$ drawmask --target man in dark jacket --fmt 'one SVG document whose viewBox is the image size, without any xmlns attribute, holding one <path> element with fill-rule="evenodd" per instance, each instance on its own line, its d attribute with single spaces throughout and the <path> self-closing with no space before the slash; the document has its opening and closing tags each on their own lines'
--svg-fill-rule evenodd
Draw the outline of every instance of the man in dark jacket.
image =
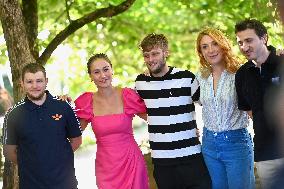
<svg viewBox="0 0 284 189">
<path fill-rule="evenodd" d="M 266 107 L 272 107 L 270 106 L 266 106 L 274 90 L 279 87 L 283 79 L 280 75 L 280 68 L 283 57 L 281 56 L 277 56 L 275 48 L 267 45 L 268 36 L 266 27 L 259 21 L 254 19 L 248 19 L 235 24 L 235 31 L 239 48 L 242 53 L 248 60 L 238 71 L 236 74 L 236 87 L 238 98 L 238 105 L 240 110 L 248 111 L 253 120 L 253 125 L 255 134 L 254 138 L 255 152 L 255 158 L 257 169 L 257 174 L 259 175 L 261 184 L 263 189 L 267 189 L 270 188 L 276 177 L 278 167 L 282 167 L 284 164 L 284 160 L 280 148 L 280 142 L 277 127 L 274 121 L 268 116 Z"/>
</svg>

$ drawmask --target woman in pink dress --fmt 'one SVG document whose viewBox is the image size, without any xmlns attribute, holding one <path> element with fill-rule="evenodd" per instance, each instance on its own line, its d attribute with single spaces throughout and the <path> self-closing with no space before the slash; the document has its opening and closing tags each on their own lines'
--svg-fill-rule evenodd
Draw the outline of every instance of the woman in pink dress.
<svg viewBox="0 0 284 189">
<path fill-rule="evenodd" d="M 80 121 L 82 129 L 85 129 L 88 123 L 90 122 L 97 141 L 97 149 L 95 165 L 96 182 L 99 189 L 149 189 L 146 165 L 142 154 L 135 140 L 134 139 L 132 127 L 132 120 L 135 114 L 146 120 L 146 108 L 143 101 L 134 90 L 127 88 L 117 88 L 112 86 L 112 78 L 113 72 L 111 62 L 105 54 L 96 54 L 90 58 L 87 64 L 89 76 L 98 88 L 97 92 L 86 92 L 79 96 L 75 101 L 76 109 L 76 113 Z"/>
</svg>

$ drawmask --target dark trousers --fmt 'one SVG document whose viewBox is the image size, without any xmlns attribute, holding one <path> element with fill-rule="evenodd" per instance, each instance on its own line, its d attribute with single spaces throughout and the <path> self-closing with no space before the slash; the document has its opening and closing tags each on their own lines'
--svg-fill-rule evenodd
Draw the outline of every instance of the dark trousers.
<svg viewBox="0 0 284 189">
<path fill-rule="evenodd" d="M 211 189 L 211 179 L 208 172 L 207 168 L 204 162 L 203 158 L 196 158 L 198 159 L 193 159 L 192 161 L 180 164 L 174 165 L 154 165 L 154 172 L 153 174 L 158 187 L 158 189 Z"/>
</svg>

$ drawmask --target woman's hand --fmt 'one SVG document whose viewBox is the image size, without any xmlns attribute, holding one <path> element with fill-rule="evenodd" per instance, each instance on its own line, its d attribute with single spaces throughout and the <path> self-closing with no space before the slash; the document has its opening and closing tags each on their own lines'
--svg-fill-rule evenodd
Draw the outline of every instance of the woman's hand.
<svg viewBox="0 0 284 189">
<path fill-rule="evenodd" d="M 149 71 L 150 70 L 146 69 L 143 74 L 146 76 L 151 76 Z M 283 52 L 284 54 L 284 49 Z"/>
<path fill-rule="evenodd" d="M 284 55 L 284 49 L 278 49 L 277 48 L 276 53 L 277 56 Z"/>
<path fill-rule="evenodd" d="M 64 94 L 66 95 L 60 95 L 58 96 L 59 100 L 64 101 L 72 102 L 72 98 L 69 96 L 67 95 L 69 94 Z"/>
</svg>

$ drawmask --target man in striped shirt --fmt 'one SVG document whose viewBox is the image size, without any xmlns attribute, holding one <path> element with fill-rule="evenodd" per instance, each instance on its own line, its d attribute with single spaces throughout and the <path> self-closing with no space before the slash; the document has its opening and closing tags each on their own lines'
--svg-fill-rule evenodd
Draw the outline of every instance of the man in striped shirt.
<svg viewBox="0 0 284 189">
<path fill-rule="evenodd" d="M 154 167 L 154 177 L 159 189 L 188 189 L 192 188 L 199 189 L 206 189 L 211 188 L 211 180 L 202 156 L 200 142 L 196 134 L 197 127 L 195 117 L 195 107 L 193 102 L 199 100 L 199 87 L 194 74 L 189 71 L 167 66 L 166 61 L 169 54 L 168 46 L 168 42 L 166 38 L 163 34 L 150 34 L 142 40 L 140 45 L 143 55 L 145 63 L 149 71 L 150 77 L 143 74 L 137 75 L 135 86 L 138 93 L 144 100 L 147 108 L 149 127 L 151 154 Z"/>
</svg>

